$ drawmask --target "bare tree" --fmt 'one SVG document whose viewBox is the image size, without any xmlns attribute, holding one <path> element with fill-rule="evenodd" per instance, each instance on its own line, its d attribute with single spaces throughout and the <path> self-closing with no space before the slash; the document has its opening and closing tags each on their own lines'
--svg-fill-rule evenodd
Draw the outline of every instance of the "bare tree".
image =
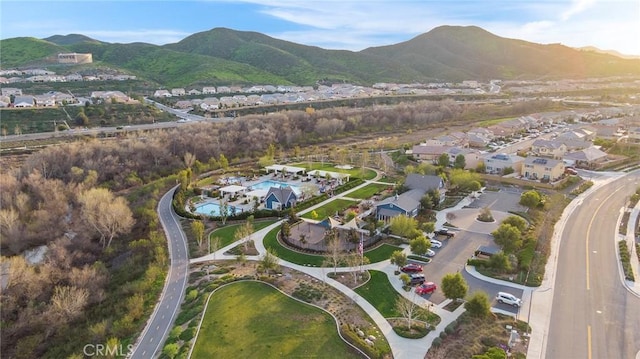
<svg viewBox="0 0 640 359">
<path fill-rule="evenodd" d="M 208 248 L 209 254 L 213 253 L 213 258 L 215 261 L 215 252 L 219 249 L 220 249 L 221 242 L 221 238 L 220 237 L 214 236 L 213 238 L 209 237 L 209 250 Z"/>
<path fill-rule="evenodd" d="M 53 313 L 63 320 L 70 320 L 82 314 L 82 312 L 88 301 L 89 294 L 87 290 L 83 288 L 79 288 L 71 286 L 55 286 L 54 293 L 51 299 L 51 309 Z"/>
<path fill-rule="evenodd" d="M 342 246 L 335 230 L 331 229 L 326 232 L 325 237 L 327 252 L 325 256 L 327 260 L 331 263 L 334 268 L 334 274 L 338 273 L 337 272 L 337 267 L 343 260 Z"/>
<path fill-rule="evenodd" d="M 344 260 L 346 265 L 352 269 L 351 272 L 354 286 L 357 284 L 358 275 L 362 272 L 360 265 L 362 261 L 362 255 L 356 252 L 355 252 L 344 255 Z"/>
<path fill-rule="evenodd" d="M 271 249 L 267 249 L 267 251 L 260 259 L 258 266 L 259 270 L 264 271 L 268 274 L 269 274 L 271 270 L 275 270 L 278 266 L 279 260 L 277 256 L 275 255 Z"/>
<path fill-rule="evenodd" d="M 248 245 L 251 240 L 251 236 L 254 231 L 253 223 L 251 217 L 245 222 L 245 223 L 239 226 L 236 230 L 234 234 L 234 239 L 237 241 L 241 240 L 245 237 L 247 239 L 243 242 L 243 246 L 245 253 L 248 249 Z"/>
<path fill-rule="evenodd" d="M 125 199 L 121 197 L 115 197 L 108 189 L 102 188 L 94 188 L 80 193 L 78 200 L 82 206 L 82 216 L 86 221 L 96 232 L 100 237 L 100 241 L 104 247 L 108 247 L 113 239 L 118 235 L 128 233 L 133 226 L 134 222 L 132 213 L 127 204 Z"/>
<path fill-rule="evenodd" d="M 410 329 L 417 315 L 417 310 L 419 307 L 417 304 L 401 296 L 400 295 L 396 301 L 396 309 L 402 317 L 407 320 L 407 327 Z"/>
</svg>

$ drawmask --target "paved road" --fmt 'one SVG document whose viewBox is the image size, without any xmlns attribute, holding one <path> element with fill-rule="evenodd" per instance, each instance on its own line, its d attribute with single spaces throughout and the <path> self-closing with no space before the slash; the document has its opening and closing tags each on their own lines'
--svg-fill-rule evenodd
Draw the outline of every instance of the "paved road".
<svg viewBox="0 0 640 359">
<path fill-rule="evenodd" d="M 555 281 L 553 303 L 546 347 L 546 358 L 634 358 L 640 349 L 640 299 L 627 290 L 621 278 L 616 254 L 617 222 L 620 209 L 640 182 L 640 177 L 637 173 L 617 180 L 590 194 L 568 219 L 562 235 Z"/>
<path fill-rule="evenodd" d="M 159 301 L 143 332 L 138 340 L 130 358 L 148 359 L 157 356 L 178 312 L 181 303 L 183 298 L 188 278 L 188 270 L 189 262 L 185 235 L 180 226 L 178 219 L 171 206 L 172 195 L 175 189 L 174 188 L 163 196 L 158 205 L 158 214 L 167 238 L 170 258 L 170 266 L 164 288 Z"/>
</svg>

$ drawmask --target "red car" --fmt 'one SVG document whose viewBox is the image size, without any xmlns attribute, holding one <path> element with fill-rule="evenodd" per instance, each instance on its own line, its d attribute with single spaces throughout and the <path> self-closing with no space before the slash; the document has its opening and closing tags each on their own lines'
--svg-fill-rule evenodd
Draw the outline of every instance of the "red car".
<svg viewBox="0 0 640 359">
<path fill-rule="evenodd" d="M 411 263 L 411 264 L 406 265 L 401 268 L 401 271 L 405 273 L 411 273 L 422 272 L 423 270 L 422 266 L 415 264 Z"/>
<path fill-rule="evenodd" d="M 420 286 L 416 287 L 416 293 L 420 295 L 429 294 L 434 293 L 437 289 L 437 287 L 435 283 L 431 282 L 426 282 L 428 283 L 421 284 Z"/>
</svg>

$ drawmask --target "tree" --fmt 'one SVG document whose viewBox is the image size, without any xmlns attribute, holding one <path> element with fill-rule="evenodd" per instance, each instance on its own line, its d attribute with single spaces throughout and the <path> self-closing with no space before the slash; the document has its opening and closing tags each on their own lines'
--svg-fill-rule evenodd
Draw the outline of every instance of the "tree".
<svg viewBox="0 0 640 359">
<path fill-rule="evenodd" d="M 503 168 L 502 173 L 504 175 L 508 175 L 514 173 L 515 171 L 511 166 Z"/>
<path fill-rule="evenodd" d="M 398 267 L 398 269 L 406 265 L 407 261 L 407 256 L 403 251 L 399 250 L 392 252 L 390 259 L 390 262 Z"/>
<path fill-rule="evenodd" d="M 408 274 L 406 273 L 402 273 L 399 277 L 399 279 L 403 282 L 404 286 L 408 286 L 411 280 Z"/>
<path fill-rule="evenodd" d="M 327 252 L 325 256 L 327 260 L 334 268 L 334 274 L 338 273 L 337 272 L 337 266 L 342 262 L 343 258 L 342 250 L 339 238 L 335 229 L 331 229 L 326 232 L 325 237 Z"/>
<path fill-rule="evenodd" d="M 483 207 L 480 211 L 480 212 L 477 218 L 479 221 L 486 222 L 494 222 L 494 219 L 490 210 L 489 207 Z"/>
<path fill-rule="evenodd" d="M 442 290 L 446 298 L 457 301 L 465 297 L 468 290 L 468 286 L 465 280 L 459 271 L 458 273 L 454 273 L 446 274 L 442 279 L 442 285 L 441 283 Z"/>
<path fill-rule="evenodd" d="M 278 258 L 274 253 L 272 249 L 269 248 L 265 254 L 260 258 L 258 266 L 259 270 L 264 271 L 268 274 L 269 274 L 271 270 L 275 270 L 278 266 L 279 259 Z"/>
<path fill-rule="evenodd" d="M 253 223 L 253 219 L 250 215 L 247 219 L 244 224 L 240 225 L 236 230 L 234 234 L 234 238 L 237 242 L 244 239 L 243 246 L 245 253 L 248 249 L 248 245 L 251 240 L 251 236 L 254 231 Z"/>
<path fill-rule="evenodd" d="M 84 288 L 79 288 L 72 286 L 56 286 L 54 289 L 54 293 L 51 299 L 51 309 L 58 320 L 62 320 L 64 322 L 71 320 L 81 315 L 85 306 L 88 304 L 89 292 Z"/>
<path fill-rule="evenodd" d="M 179 347 L 177 343 L 172 343 L 165 345 L 162 351 L 162 353 L 166 356 L 171 359 L 175 358 L 179 351 Z"/>
<path fill-rule="evenodd" d="M 215 253 L 219 248 L 220 250 L 221 242 L 221 238 L 217 236 L 209 236 L 209 240 L 208 251 L 209 254 L 213 253 L 214 254 L 213 258 L 215 261 Z"/>
<path fill-rule="evenodd" d="M 220 215 L 222 225 L 224 226 L 229 215 L 229 206 L 227 202 L 220 199 L 219 202 L 219 217 Z"/>
<path fill-rule="evenodd" d="M 400 216 L 393 217 L 390 222 L 390 228 L 391 232 L 399 236 L 404 237 L 408 237 L 412 236 L 416 232 L 418 223 L 416 219 L 409 217 L 405 215 L 398 215 Z"/>
<path fill-rule="evenodd" d="M 121 234 L 127 233 L 132 229 L 134 222 L 132 213 L 127 204 L 126 200 L 121 197 L 115 197 L 108 189 L 102 188 L 92 188 L 79 194 L 78 200 L 82 207 L 82 217 L 95 231 L 100 237 L 100 241 L 104 247 L 109 247 L 113 238 Z"/>
<path fill-rule="evenodd" d="M 526 192 L 524 192 L 521 196 L 519 204 L 520 202 L 520 204 L 529 208 L 534 208 L 539 206 L 542 200 L 541 194 L 534 190 L 530 190 Z"/>
<path fill-rule="evenodd" d="M 291 230 L 289 222 L 285 221 L 283 221 L 281 227 L 281 235 L 282 239 L 287 240 L 290 236 Z"/>
<path fill-rule="evenodd" d="M 476 291 L 470 297 L 465 304 L 465 308 L 470 315 L 475 317 L 484 318 L 488 317 L 491 313 L 490 309 L 491 305 L 487 293 L 480 291 Z"/>
<path fill-rule="evenodd" d="M 521 217 L 517 216 L 510 216 L 508 217 L 502 221 L 502 224 L 509 224 L 517 228 L 522 234 L 525 231 L 528 225 L 526 221 Z"/>
<path fill-rule="evenodd" d="M 229 163 L 227 159 L 224 154 L 220 153 L 218 162 L 220 166 L 221 169 L 223 169 L 223 172 L 227 170 L 229 166 Z"/>
<path fill-rule="evenodd" d="M 442 153 L 438 158 L 438 165 L 444 168 L 445 168 L 449 167 L 450 163 L 450 158 L 448 154 L 446 153 Z"/>
<path fill-rule="evenodd" d="M 186 152 L 184 155 L 184 162 L 186 167 L 188 168 L 192 168 L 196 160 L 196 156 L 189 152 Z"/>
<path fill-rule="evenodd" d="M 456 188 L 463 191 L 477 191 L 481 189 L 481 179 L 479 174 L 470 172 L 462 169 L 452 169 L 449 174 L 449 182 L 452 188 Z"/>
<path fill-rule="evenodd" d="M 413 253 L 417 255 L 424 255 L 431 247 L 431 243 L 425 236 L 421 235 L 416 238 L 412 239 L 409 244 L 412 252 Z"/>
<path fill-rule="evenodd" d="M 191 222 L 191 229 L 194 236 L 200 248 L 202 247 L 203 238 L 204 238 L 205 227 L 203 222 L 199 220 L 195 220 Z"/>
<path fill-rule="evenodd" d="M 476 167 L 476 169 L 475 169 L 477 173 L 485 173 L 486 171 L 486 166 L 484 162 L 480 162 Z"/>
<path fill-rule="evenodd" d="M 462 154 L 458 154 L 455 158 L 454 164 L 454 168 L 459 169 L 464 169 L 466 166 L 466 160 L 464 155 Z"/>
<path fill-rule="evenodd" d="M 354 269 L 351 272 L 353 283 L 355 286 L 357 283 L 357 277 L 360 272 L 361 274 L 361 269 L 357 268 L 361 265 L 362 261 L 362 257 L 360 253 L 356 252 L 351 252 L 353 253 L 345 254 L 344 259 L 345 265 Z"/>
<path fill-rule="evenodd" d="M 426 233 L 433 233 L 435 230 L 435 222 L 424 222 L 421 227 L 422 227 L 422 231 Z"/>
<path fill-rule="evenodd" d="M 493 255 L 492 255 L 489 261 L 490 266 L 497 272 L 500 273 L 509 272 L 511 269 L 511 263 L 508 256 L 502 251 Z"/>
<path fill-rule="evenodd" d="M 506 223 L 502 223 L 495 231 L 491 233 L 493 235 L 495 243 L 501 246 L 504 252 L 508 253 L 512 253 L 521 247 L 522 243 L 521 234 L 517 227 L 511 226 L 513 225 Z"/>
<path fill-rule="evenodd" d="M 407 323 L 407 328 L 409 329 L 412 327 L 413 321 L 416 318 L 419 306 L 413 301 L 408 300 L 402 296 L 398 296 L 396 300 L 395 307 L 398 312 L 402 317 L 406 319 Z"/>
</svg>

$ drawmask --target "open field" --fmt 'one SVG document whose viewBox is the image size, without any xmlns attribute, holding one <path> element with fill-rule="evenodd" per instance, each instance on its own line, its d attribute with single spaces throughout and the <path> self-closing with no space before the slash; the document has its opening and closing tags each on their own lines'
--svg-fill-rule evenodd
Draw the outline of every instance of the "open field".
<svg viewBox="0 0 640 359">
<path fill-rule="evenodd" d="M 220 289 L 211 296 L 199 335 L 194 346 L 192 358 L 243 358 L 259 357 L 266 358 L 360 358 L 338 335 L 335 321 L 328 313 L 285 296 L 268 285 L 257 282 L 238 282 Z"/>
<path fill-rule="evenodd" d="M 337 212 L 341 211 L 353 205 L 357 205 L 356 201 L 347 200 L 338 198 L 333 200 L 314 210 L 306 213 L 300 216 L 305 218 L 310 219 L 322 220 L 330 216 L 332 216 Z M 317 218 L 313 218 L 312 213 L 314 212 L 318 215 Z"/>
<path fill-rule="evenodd" d="M 388 188 L 392 188 L 395 186 L 392 184 L 387 185 L 383 184 L 371 183 L 366 186 L 348 194 L 347 197 L 359 199 L 369 199 L 374 195 Z"/>
</svg>

